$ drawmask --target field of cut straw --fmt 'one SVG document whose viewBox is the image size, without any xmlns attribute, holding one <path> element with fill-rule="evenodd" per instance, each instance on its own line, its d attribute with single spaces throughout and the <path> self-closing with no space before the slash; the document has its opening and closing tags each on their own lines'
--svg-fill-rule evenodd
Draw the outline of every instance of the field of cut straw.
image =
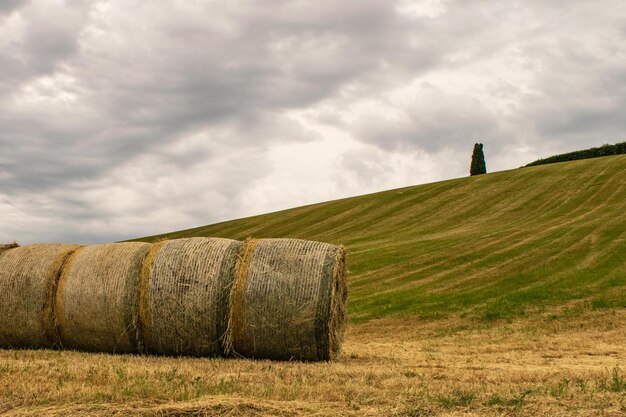
<svg viewBox="0 0 626 417">
<path fill-rule="evenodd" d="M 57 351 L 0 351 L 0 412 L 10 416 L 50 415 L 241 416 L 420 416 L 623 416 L 626 412 L 626 311 L 583 312 L 573 309 L 560 318 L 540 317 L 497 323 L 476 322 L 467 319 L 425 320 L 382 319 L 350 327 L 342 356 L 333 363 L 309 363 L 214 359 L 124 356 Z"/>
</svg>

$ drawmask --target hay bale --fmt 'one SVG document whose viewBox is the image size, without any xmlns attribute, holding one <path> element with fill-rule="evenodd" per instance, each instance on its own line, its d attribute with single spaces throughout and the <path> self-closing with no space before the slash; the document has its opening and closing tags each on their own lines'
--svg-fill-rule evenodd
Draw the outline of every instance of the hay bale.
<svg viewBox="0 0 626 417">
<path fill-rule="evenodd" d="M 21 247 L 14 245 L 0 245 L 0 268 L 0 347 L 31 348 L 49 348 L 58 345 L 58 336 L 55 324 L 54 299 L 58 280 L 67 257 L 80 246 L 67 244 L 53 243 L 55 244 L 38 244 Z M 6 246 L 13 247 L 8 250 Z"/>
<path fill-rule="evenodd" d="M 164 241 L 154 244 L 144 262 L 140 295 L 140 305 L 141 327 L 146 351 L 153 353 L 175 355 L 213 356 L 224 355 L 220 340 L 226 330 L 229 294 L 234 276 L 236 262 L 242 243 L 234 240 L 215 238 L 189 238 Z"/>
<path fill-rule="evenodd" d="M 227 353 L 247 357 L 286 360 L 292 359 L 305 360 L 329 360 L 339 352 L 343 335 L 347 296 L 345 252 L 343 247 L 324 243 L 292 239 L 250 239 L 246 241 L 231 294 L 230 312 L 226 342 Z"/>
<path fill-rule="evenodd" d="M 140 337 L 138 326 L 138 310 L 140 274 L 143 261 L 150 248 L 150 244 L 144 243 L 132 242 L 105 244 L 83 247 L 72 254 L 65 267 L 58 286 L 56 304 L 58 328 L 63 346 L 72 349 L 125 353 L 139 351 Z"/>
</svg>

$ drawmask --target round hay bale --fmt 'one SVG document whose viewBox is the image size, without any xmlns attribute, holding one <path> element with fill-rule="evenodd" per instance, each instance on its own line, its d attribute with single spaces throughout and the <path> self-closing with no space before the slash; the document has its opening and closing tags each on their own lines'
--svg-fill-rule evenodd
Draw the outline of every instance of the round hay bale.
<svg viewBox="0 0 626 417">
<path fill-rule="evenodd" d="M 57 291 L 56 307 L 59 332 L 63 346 L 73 349 L 122 353 L 138 352 L 140 344 L 140 336 L 138 330 L 138 316 L 139 286 L 142 263 L 151 245 L 146 243 L 131 242 L 104 244 L 84 247 L 76 251 L 69 259 L 62 274 Z"/>
<path fill-rule="evenodd" d="M 226 331 L 229 295 L 235 272 L 235 266 L 242 243 L 234 240 L 215 238 L 188 238 L 165 241 L 154 244 L 144 262 L 140 294 L 140 306 L 141 328 L 146 351 L 153 353 L 175 355 L 213 356 L 224 355 L 220 340 Z"/>
<path fill-rule="evenodd" d="M 67 259 L 79 246 L 67 244 L 54 243 L 52 244 L 38 244 L 21 247 L 14 245 L 12 249 L 2 251 L 0 258 L 0 347 L 29 348 L 49 348 L 58 346 L 58 336 L 55 323 L 54 301 L 57 284 L 63 266 Z"/>
<path fill-rule="evenodd" d="M 342 246 L 294 239 L 247 239 L 231 293 L 230 312 L 226 344 L 227 353 L 245 357 L 287 360 L 330 360 L 339 352 L 343 336 L 347 296 L 345 251 Z"/>
</svg>

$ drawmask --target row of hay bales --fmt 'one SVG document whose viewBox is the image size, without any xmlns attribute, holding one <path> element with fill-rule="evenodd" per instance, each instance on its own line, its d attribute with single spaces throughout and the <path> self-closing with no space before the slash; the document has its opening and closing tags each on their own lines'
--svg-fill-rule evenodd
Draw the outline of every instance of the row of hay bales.
<svg viewBox="0 0 626 417">
<path fill-rule="evenodd" d="M 329 360 L 339 352 L 344 328 L 347 294 L 345 252 L 342 246 L 296 239 L 249 239 L 244 242 L 218 238 L 190 238 L 163 241 L 153 244 L 134 242 L 81 246 L 68 244 L 0 245 L 0 348 L 63 348 L 101 352 L 207 356 L 234 356 L 288 360 Z"/>
</svg>

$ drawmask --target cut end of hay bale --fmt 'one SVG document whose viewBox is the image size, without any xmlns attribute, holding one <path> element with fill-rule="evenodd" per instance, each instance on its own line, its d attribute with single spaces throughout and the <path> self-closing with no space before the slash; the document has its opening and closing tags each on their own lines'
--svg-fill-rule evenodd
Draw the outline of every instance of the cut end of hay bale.
<svg viewBox="0 0 626 417">
<path fill-rule="evenodd" d="M 226 346 L 228 353 L 246 357 L 285 360 L 330 360 L 340 351 L 344 330 L 347 296 L 346 273 L 346 255 L 343 247 L 324 243 L 292 239 L 248 239 L 243 249 L 231 295 L 231 304 Z"/>
</svg>

